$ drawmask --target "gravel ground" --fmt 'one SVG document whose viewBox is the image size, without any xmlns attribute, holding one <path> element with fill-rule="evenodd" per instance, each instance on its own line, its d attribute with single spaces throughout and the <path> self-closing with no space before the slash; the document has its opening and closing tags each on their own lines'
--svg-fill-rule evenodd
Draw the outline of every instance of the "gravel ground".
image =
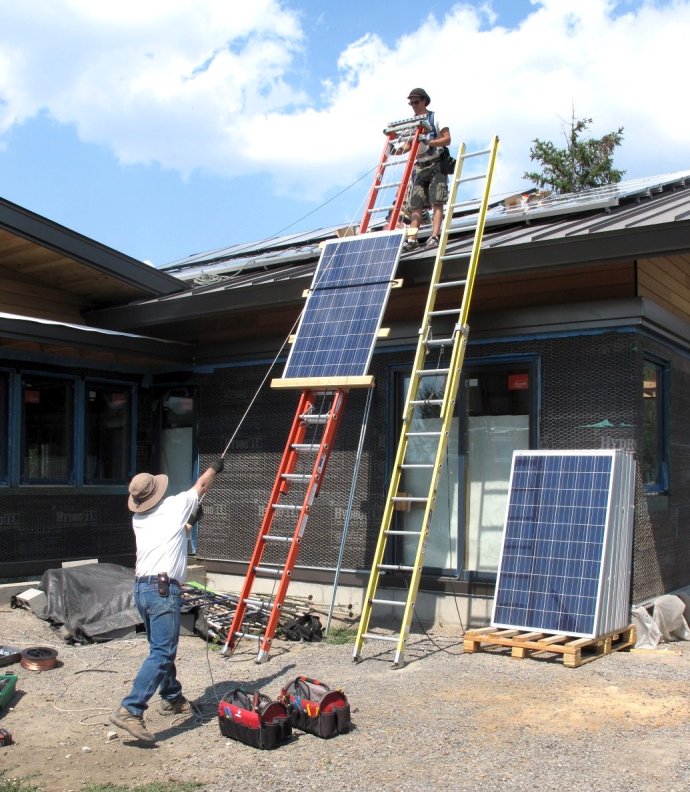
<svg viewBox="0 0 690 792">
<path fill-rule="evenodd" d="M 276 643 L 270 661 L 257 666 L 254 652 L 243 646 L 226 659 L 195 636 L 182 637 L 177 668 L 187 696 L 196 703 L 198 717 L 172 720 L 149 710 L 148 727 L 159 736 L 155 747 L 145 747 L 110 725 L 107 716 L 127 690 L 147 650 L 143 639 L 73 647 L 59 642 L 49 626 L 28 611 L 0 609 L 0 643 L 21 647 L 51 646 L 59 651 L 57 668 L 39 673 L 9 666 L 20 677 L 11 709 L 0 715 L 0 726 L 11 732 L 17 744 L 0 749 L 0 767 L 7 777 L 20 776 L 50 792 L 78 791 L 85 781 L 137 784 L 167 780 L 194 781 L 209 792 L 232 790 L 423 790 L 451 786 L 459 790 L 603 790 L 686 792 L 690 789 L 690 642 L 679 642 L 655 651 L 616 652 L 572 670 L 550 655 L 515 660 L 498 648 L 464 655 L 461 635 L 422 634 L 411 636 L 404 669 L 392 670 L 389 645 L 369 641 L 359 664 L 351 662 L 352 645 Z M 221 736 L 216 716 L 218 698 L 239 683 L 275 697 L 281 686 L 300 674 L 316 677 L 348 694 L 355 729 L 328 741 L 298 732 L 292 742 L 272 751 L 259 751 Z"/>
</svg>

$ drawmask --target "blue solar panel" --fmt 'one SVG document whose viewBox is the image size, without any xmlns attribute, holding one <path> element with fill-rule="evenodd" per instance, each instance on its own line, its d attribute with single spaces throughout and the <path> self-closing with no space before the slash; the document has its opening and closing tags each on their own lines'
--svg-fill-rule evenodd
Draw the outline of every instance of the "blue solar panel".
<svg viewBox="0 0 690 792">
<path fill-rule="evenodd" d="M 629 535 L 631 531 L 631 465 L 629 457 L 618 452 L 514 452 L 511 480 L 492 622 L 495 626 L 524 628 L 578 636 L 595 637 L 603 625 L 608 627 L 612 619 L 626 622 L 628 587 L 616 582 L 616 575 L 629 580 Z M 609 619 L 602 612 L 602 604 L 613 612 Z"/>
<path fill-rule="evenodd" d="M 283 379 L 299 379 L 317 377 L 347 378 L 366 374 L 399 257 L 404 235 L 402 231 L 369 234 L 327 243 L 315 274 L 310 292 L 283 375 Z"/>
</svg>

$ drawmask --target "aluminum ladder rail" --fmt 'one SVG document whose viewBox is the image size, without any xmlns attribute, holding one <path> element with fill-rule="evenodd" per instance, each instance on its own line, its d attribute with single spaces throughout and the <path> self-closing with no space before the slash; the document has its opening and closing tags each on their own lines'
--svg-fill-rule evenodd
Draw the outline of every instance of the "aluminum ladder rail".
<svg viewBox="0 0 690 792">
<path fill-rule="evenodd" d="M 386 230 L 396 229 L 405 200 L 419 146 L 419 136 L 429 131 L 431 127 L 424 117 L 414 117 L 391 123 L 384 130 L 386 139 L 371 189 L 367 198 L 358 233 L 362 234 L 367 232 L 372 222 L 382 218 Z M 399 154 L 395 153 L 408 145 L 409 149 Z"/>
<path fill-rule="evenodd" d="M 460 148 L 432 275 L 403 415 L 402 427 L 380 530 L 353 652 L 353 660 L 359 660 L 364 641 L 370 639 L 389 641 L 396 643 L 394 667 L 404 665 L 404 651 L 411 624 L 423 566 L 426 541 L 429 533 L 442 465 L 445 457 L 469 331 L 468 317 L 480 252 L 498 146 L 498 137 L 494 137 L 489 148 L 467 154 L 464 143 Z M 455 208 L 464 204 L 456 204 L 458 189 L 463 183 L 484 179 L 467 274 L 463 280 L 442 279 L 446 246 Z M 395 608 L 404 607 L 401 629 L 396 636 L 368 632 L 373 605 L 383 605 Z M 377 596 L 381 573 L 410 573 L 409 586 L 406 600 L 384 599 Z M 413 565 L 389 564 L 384 562 L 390 551 L 388 539 L 399 541 L 398 537 L 406 537 L 417 544 Z M 393 530 L 395 508 L 424 508 L 420 531 Z M 463 165 L 468 158 L 488 156 L 485 175 L 462 178 Z M 459 307 L 435 311 L 438 294 L 446 290 L 462 292 Z M 420 408 L 437 413 L 432 430 L 414 431 L 413 424 L 415 414 Z M 428 472 L 428 489 L 424 490 L 423 484 L 410 492 L 404 485 L 405 471 Z M 446 368 L 431 368 L 427 362 L 432 350 L 441 348 L 450 349 L 450 360 Z M 437 447 L 421 459 L 415 458 L 409 441 L 423 437 L 431 446 L 435 442 Z M 449 318 L 457 317 L 450 337 L 434 337 L 434 325 Z M 425 399 L 423 387 L 430 377 L 443 380 L 442 392 Z"/>
<path fill-rule="evenodd" d="M 260 642 L 256 663 L 262 663 L 268 658 L 313 502 L 319 491 L 342 417 L 348 391 L 336 389 L 331 391 L 306 390 L 302 392 L 250 562 L 222 654 L 234 651 L 240 639 L 247 637 Z M 243 627 L 248 608 L 253 615 L 261 601 L 251 597 L 258 576 L 277 579 L 278 583 L 270 600 L 270 609 L 267 623 L 263 633 L 251 632 Z M 278 554 L 287 547 L 284 561 L 263 561 L 268 545 L 273 545 Z M 331 400 L 326 410 L 323 405 L 315 412 L 316 402 L 320 395 L 323 402 Z M 294 520 L 294 529 L 290 535 L 289 530 Z"/>
</svg>

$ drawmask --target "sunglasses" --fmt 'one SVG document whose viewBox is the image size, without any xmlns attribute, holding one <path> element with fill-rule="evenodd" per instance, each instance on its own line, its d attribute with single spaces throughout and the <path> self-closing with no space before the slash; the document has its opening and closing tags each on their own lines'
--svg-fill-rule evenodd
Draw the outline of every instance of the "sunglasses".
<svg viewBox="0 0 690 792">
<path fill-rule="evenodd" d="M 423 100 L 420 98 L 416 98 L 418 99 L 410 99 L 409 102 L 410 105 L 415 105 L 423 103 Z"/>
</svg>

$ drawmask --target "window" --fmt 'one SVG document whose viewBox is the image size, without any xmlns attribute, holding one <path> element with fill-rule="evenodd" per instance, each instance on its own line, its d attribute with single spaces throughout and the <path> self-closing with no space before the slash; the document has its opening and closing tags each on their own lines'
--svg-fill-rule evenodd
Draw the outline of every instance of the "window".
<svg viewBox="0 0 690 792">
<path fill-rule="evenodd" d="M 468 578 L 489 579 L 497 572 L 508 493 L 513 451 L 537 446 L 536 428 L 536 390 L 537 364 L 524 361 L 507 364 L 495 363 L 468 365 L 465 370 L 463 394 L 467 412 L 467 427 L 462 436 L 461 454 L 463 459 L 466 526 L 464 532 L 464 573 Z"/>
<path fill-rule="evenodd" d="M 85 459 L 84 484 L 111 483 L 124 483 L 130 478 L 132 471 L 132 394 L 131 387 L 127 385 L 86 381 L 85 386 Z"/>
<path fill-rule="evenodd" d="M 424 566 L 428 573 L 432 570 L 445 574 L 462 575 L 469 579 L 494 579 L 497 569 L 513 451 L 537 446 L 537 382 L 539 369 L 537 359 L 524 357 L 510 362 L 495 360 L 465 364 L 455 414 L 451 425 L 446 458 L 442 467 L 429 534 L 426 545 Z M 396 528 L 418 532 L 422 519 L 421 509 L 396 512 Z M 412 564 L 417 546 L 416 536 L 409 543 L 404 536 L 396 548 L 393 563 Z M 437 440 L 419 435 L 409 449 L 425 461 L 436 447 Z M 423 433 L 427 428 L 426 419 L 434 417 L 437 407 L 430 405 L 418 410 L 409 429 Z M 402 488 L 416 491 L 416 478 L 428 475 L 425 471 L 407 470 Z M 429 377 L 424 380 L 429 399 L 443 390 L 444 381 Z M 398 374 L 398 407 L 400 411 L 409 382 L 409 375 Z"/>
<path fill-rule="evenodd" d="M 8 478 L 8 458 L 9 416 L 8 408 L 9 404 L 9 375 L 5 372 L 0 372 L 0 482 L 7 482 Z"/>
<path fill-rule="evenodd" d="M 646 492 L 660 492 L 666 490 L 668 481 L 667 458 L 667 442 L 666 438 L 667 426 L 666 369 L 664 365 L 645 359 L 643 370 L 642 397 L 643 445 L 641 459 L 641 471 Z"/>
<path fill-rule="evenodd" d="M 21 437 L 21 465 L 20 478 L 23 483 L 73 483 L 74 381 L 64 379 L 24 375 L 21 384 L 22 406 Z"/>
</svg>

